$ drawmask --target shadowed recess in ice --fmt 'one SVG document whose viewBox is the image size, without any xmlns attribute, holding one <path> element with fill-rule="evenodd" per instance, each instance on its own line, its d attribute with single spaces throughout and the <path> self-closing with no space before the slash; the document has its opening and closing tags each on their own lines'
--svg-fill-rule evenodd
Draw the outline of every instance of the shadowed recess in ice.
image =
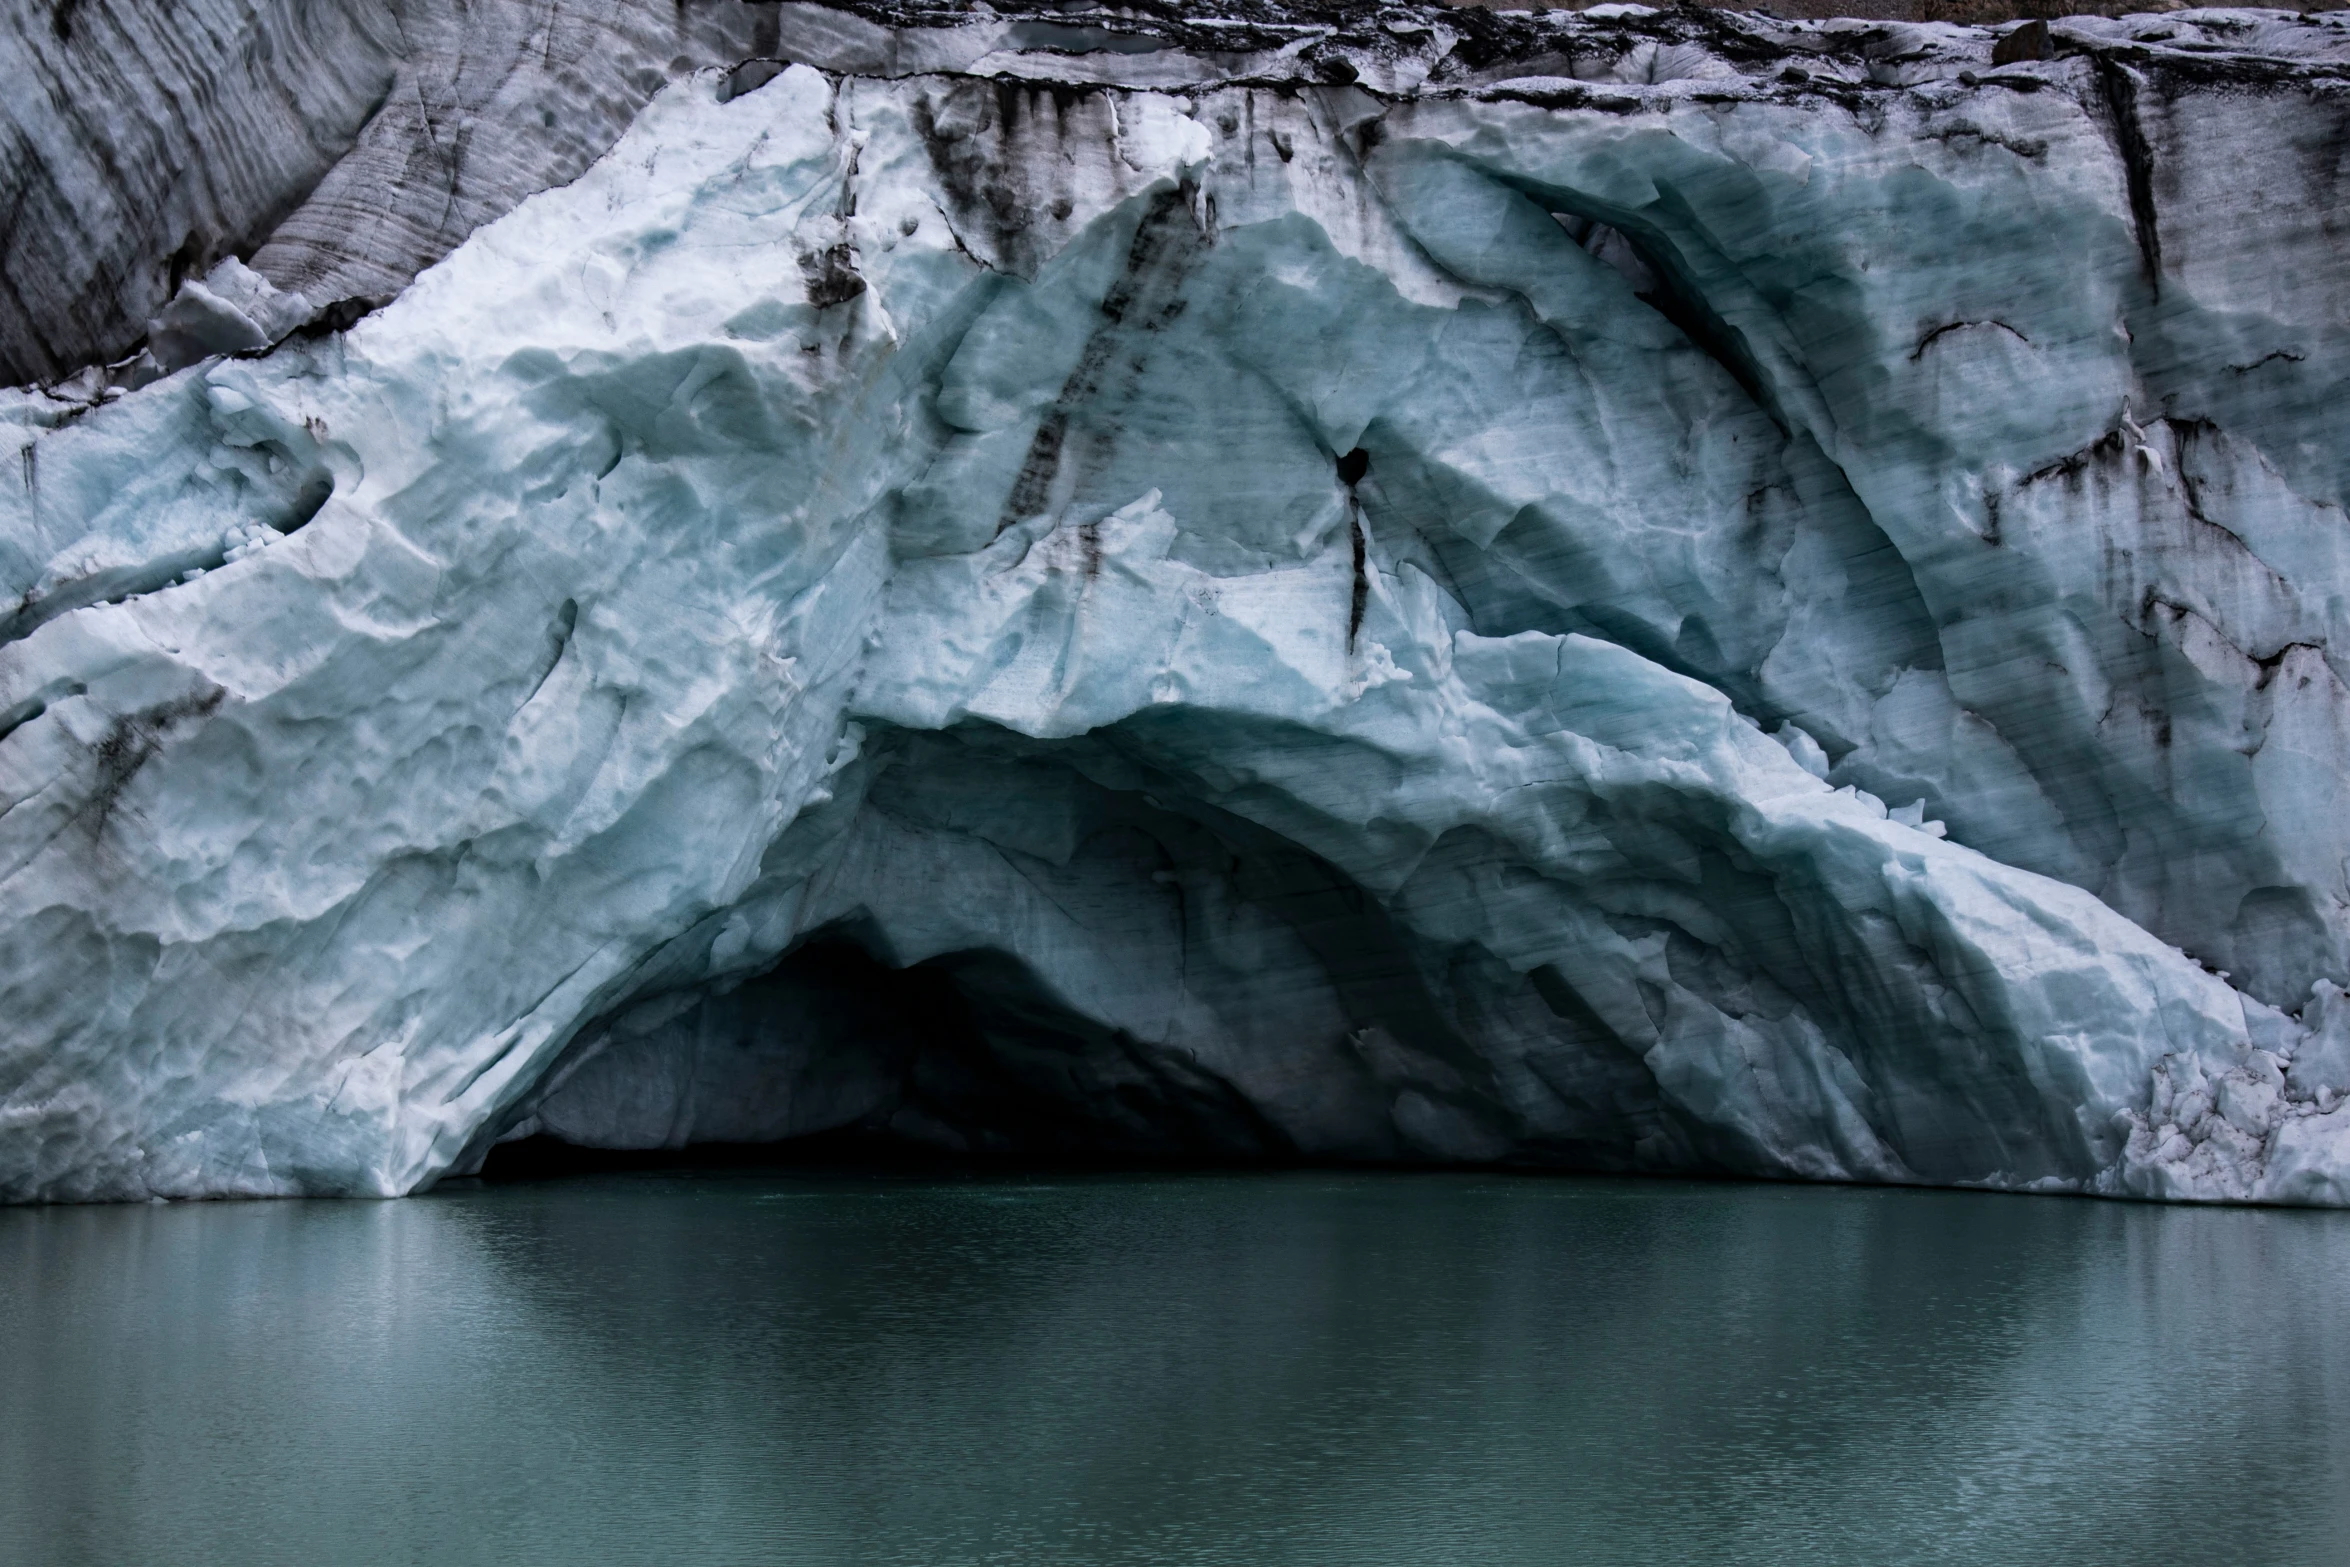
<svg viewBox="0 0 2350 1567">
<path fill-rule="evenodd" d="M 1384 56 L 1286 56 L 1293 79 L 1044 40 L 909 72 L 864 67 L 884 30 L 842 15 L 818 63 L 692 75 L 662 92 L 582 178 L 521 202 L 348 331 L 266 346 L 310 307 L 233 262 L 182 290 L 149 346 L 192 363 L 134 391 L 7 395 L 17 460 L 0 509 L 0 1196 L 408 1192 L 531 1133 L 626 1149 L 844 1130 L 963 1150 L 1569 1165 L 2327 1203 L 2350 1201 L 2350 697 L 2342 682 L 2345 522 L 2342 28 L 2268 13 L 2184 13 L 2153 43 L 2114 23 L 2062 23 L 2064 47 L 1994 66 L 1989 33 L 1931 27 L 1855 66 L 1829 23 L 1749 58 L 1561 22 L 1573 53 L 1460 69 L 1431 13 L 1400 11 Z"/>
</svg>

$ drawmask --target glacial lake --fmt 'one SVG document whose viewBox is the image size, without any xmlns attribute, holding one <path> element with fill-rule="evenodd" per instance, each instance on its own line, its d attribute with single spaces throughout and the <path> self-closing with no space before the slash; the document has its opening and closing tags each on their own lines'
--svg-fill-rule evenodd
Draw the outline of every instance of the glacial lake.
<svg viewBox="0 0 2350 1567">
<path fill-rule="evenodd" d="M 0 1211 L 0 1561 L 33 1564 L 1153 1564 L 1447 1567 L 1451 1564 L 2338 1563 L 2350 1557 L 2350 1214 L 2199 1210 L 1953 1193 L 1443 1174 L 828 1174 L 784 1169 L 600 1175 L 456 1188 L 412 1201 L 253 1203 Z"/>
</svg>

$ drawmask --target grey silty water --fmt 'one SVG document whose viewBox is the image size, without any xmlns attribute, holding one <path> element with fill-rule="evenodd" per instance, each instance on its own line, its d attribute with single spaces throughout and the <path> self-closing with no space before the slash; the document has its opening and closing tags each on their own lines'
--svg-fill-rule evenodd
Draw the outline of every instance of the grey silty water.
<svg viewBox="0 0 2350 1567">
<path fill-rule="evenodd" d="M 1438 1175 L 927 1176 L 773 1171 L 591 1177 L 450 1191 L 420 1200 L 0 1211 L 0 1558 L 19 1563 L 1344 1563 L 2321 1563 L 2350 1554 L 2350 1214 L 2176 1209 L 1954 1193 Z"/>
</svg>

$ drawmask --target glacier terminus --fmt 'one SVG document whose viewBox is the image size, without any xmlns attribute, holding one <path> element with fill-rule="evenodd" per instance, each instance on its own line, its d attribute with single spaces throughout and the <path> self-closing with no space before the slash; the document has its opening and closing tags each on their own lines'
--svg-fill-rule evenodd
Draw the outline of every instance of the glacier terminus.
<svg viewBox="0 0 2350 1567">
<path fill-rule="evenodd" d="M 533 32 L 535 7 L 429 7 L 444 55 L 401 54 L 331 7 L 242 7 L 350 63 L 349 101 L 305 100 L 311 161 L 221 160 L 248 241 L 165 268 L 182 232 L 132 233 L 144 257 L 12 282 L 0 489 L 0 1199 L 412 1193 L 532 1134 L 617 1150 L 858 1133 L 959 1152 L 1549 1166 L 2345 1205 L 2350 1178 L 2350 29 L 2343 17 L 2216 9 L 1995 30 L 1599 7 L 1576 15 L 1246 4 L 1177 21 L 1014 5 L 947 17 L 874 5 L 748 5 L 724 23 L 612 2 L 604 53 Z M 9 58 L 70 85 L 105 26 L 161 25 L 96 2 Z M 400 179 L 465 92 L 491 147 L 432 188 Z M 132 202 L 59 148 L 43 157 L 65 206 Z M 183 3 L 192 33 L 241 8 Z"/>
</svg>

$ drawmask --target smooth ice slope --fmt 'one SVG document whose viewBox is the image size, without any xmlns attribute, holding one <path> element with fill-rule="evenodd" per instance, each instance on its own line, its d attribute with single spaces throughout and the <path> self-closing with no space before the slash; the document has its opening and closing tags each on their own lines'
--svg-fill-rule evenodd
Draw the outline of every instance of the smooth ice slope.
<svg viewBox="0 0 2350 1567">
<path fill-rule="evenodd" d="M 1548 23 L 1549 54 L 1463 61 L 1439 12 L 1387 12 L 1382 46 L 1227 58 L 1066 38 L 907 34 L 812 7 L 792 65 L 699 75 L 664 93 L 585 177 L 522 203 L 357 327 L 81 404 L 14 393 L 20 473 L 0 511 L 0 1194 L 22 1198 L 412 1190 L 532 1131 L 610 1147 L 769 1139 L 852 1126 L 950 1147 L 1542 1163 L 2312 1202 L 2350 1201 L 2350 1047 L 2344 516 L 2341 28 L 2259 12 L 2059 26 L 2056 57 L 1991 67 L 1992 38 L 1966 29 L 1780 28 L 1740 53 L 1628 13 Z"/>
</svg>

